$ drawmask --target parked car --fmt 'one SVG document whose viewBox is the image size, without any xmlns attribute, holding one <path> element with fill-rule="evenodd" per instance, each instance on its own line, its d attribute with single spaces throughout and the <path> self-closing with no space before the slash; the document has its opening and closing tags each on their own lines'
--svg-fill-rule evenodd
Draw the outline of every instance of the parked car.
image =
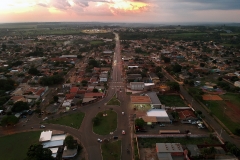
<svg viewBox="0 0 240 160">
<path fill-rule="evenodd" d="M 74 111 L 78 109 L 76 108 L 71 109 Z"/>
<path fill-rule="evenodd" d="M 198 128 L 201 129 L 205 128 L 205 126 L 203 124 L 199 123 L 198 124 Z"/>
<path fill-rule="evenodd" d="M 114 136 L 113 139 L 118 139 L 118 136 Z"/>
<path fill-rule="evenodd" d="M 192 121 L 191 124 L 197 124 L 197 121 Z"/>
<path fill-rule="evenodd" d="M 40 128 L 45 128 L 45 126 L 44 125 L 40 125 Z"/>
<path fill-rule="evenodd" d="M 161 127 L 165 127 L 165 124 L 160 124 L 159 126 Z"/>
<path fill-rule="evenodd" d="M 122 130 L 122 134 L 125 135 L 125 130 Z"/>
<path fill-rule="evenodd" d="M 46 117 L 42 120 L 44 121 L 48 119 L 48 117 Z"/>
<path fill-rule="evenodd" d="M 103 141 L 99 138 L 96 140 L 101 143 Z"/>
</svg>

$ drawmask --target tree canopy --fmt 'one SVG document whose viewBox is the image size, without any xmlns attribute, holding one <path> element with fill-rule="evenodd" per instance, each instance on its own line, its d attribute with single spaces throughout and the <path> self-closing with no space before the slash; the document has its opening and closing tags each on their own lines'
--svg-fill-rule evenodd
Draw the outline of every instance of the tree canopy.
<svg viewBox="0 0 240 160">
<path fill-rule="evenodd" d="M 168 87 L 169 86 L 171 90 L 178 91 L 180 90 L 180 87 L 178 83 L 176 82 L 167 82 Z"/>
<path fill-rule="evenodd" d="M 73 137 L 74 136 L 69 135 L 65 138 L 64 142 L 68 149 L 73 149 L 77 148 L 77 144 Z"/>
<path fill-rule="evenodd" d="M 135 120 L 135 125 L 141 128 L 143 127 L 145 123 L 143 119 L 139 118 Z"/>
<path fill-rule="evenodd" d="M 40 80 L 40 84 L 45 85 L 52 85 L 62 83 L 64 79 L 62 75 L 56 74 L 58 75 L 55 75 L 47 77 L 42 77 Z"/>
<path fill-rule="evenodd" d="M 28 72 L 29 74 L 34 75 L 39 75 L 40 73 L 40 71 L 33 67 L 31 67 Z"/>
<path fill-rule="evenodd" d="M 3 117 L 1 121 L 1 124 L 2 126 L 7 125 L 13 125 L 17 123 L 19 119 L 13 115 L 7 115 Z"/>
<path fill-rule="evenodd" d="M 27 156 L 26 160 L 54 160 L 54 158 L 52 156 L 52 152 L 51 150 L 47 148 L 42 148 L 44 147 L 40 144 L 34 144 L 36 145 L 31 145 L 28 150 L 27 155 Z"/>
<path fill-rule="evenodd" d="M 13 105 L 13 106 L 11 110 L 13 111 L 11 112 L 20 112 L 24 110 L 28 110 L 29 108 L 29 106 L 27 102 L 19 101 L 17 102 Z"/>
</svg>

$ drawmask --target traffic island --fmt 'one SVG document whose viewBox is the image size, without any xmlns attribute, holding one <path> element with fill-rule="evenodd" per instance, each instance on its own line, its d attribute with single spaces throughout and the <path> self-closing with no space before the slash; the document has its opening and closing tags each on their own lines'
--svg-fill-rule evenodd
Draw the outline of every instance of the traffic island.
<svg viewBox="0 0 240 160">
<path fill-rule="evenodd" d="M 115 111 L 109 110 L 105 110 L 107 111 L 100 112 L 95 116 L 97 117 L 94 117 L 92 121 L 93 123 L 93 132 L 99 135 L 107 135 L 116 130 L 117 126 L 117 113 Z"/>
<path fill-rule="evenodd" d="M 116 105 L 120 106 L 120 102 L 117 98 L 115 94 L 111 100 L 107 102 L 107 105 Z"/>
<path fill-rule="evenodd" d="M 105 141 L 107 142 L 104 141 L 101 146 L 102 154 L 102 159 L 105 160 L 120 160 L 121 158 L 121 140 L 119 140 L 114 142 L 109 142 Z"/>
</svg>

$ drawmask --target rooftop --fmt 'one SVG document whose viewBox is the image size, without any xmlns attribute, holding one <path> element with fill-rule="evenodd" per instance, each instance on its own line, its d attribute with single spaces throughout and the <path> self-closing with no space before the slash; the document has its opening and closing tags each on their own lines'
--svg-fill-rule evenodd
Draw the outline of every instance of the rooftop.
<svg viewBox="0 0 240 160">
<path fill-rule="evenodd" d="M 45 131 L 41 132 L 41 133 L 39 141 L 42 142 L 51 140 L 52 135 L 52 131 Z"/>
<path fill-rule="evenodd" d="M 147 113 L 147 116 L 160 117 L 168 117 L 168 115 L 165 109 L 151 109 L 153 110 L 149 110 Z"/>
<path fill-rule="evenodd" d="M 183 151 L 182 147 L 180 143 L 156 143 L 156 149 L 158 153 L 170 153 L 174 152 L 174 153 L 178 152 L 183 153 Z"/>
<path fill-rule="evenodd" d="M 151 99 L 147 96 L 131 96 L 131 103 L 139 103 L 139 104 L 143 103 L 147 104 L 151 104 Z"/>
</svg>

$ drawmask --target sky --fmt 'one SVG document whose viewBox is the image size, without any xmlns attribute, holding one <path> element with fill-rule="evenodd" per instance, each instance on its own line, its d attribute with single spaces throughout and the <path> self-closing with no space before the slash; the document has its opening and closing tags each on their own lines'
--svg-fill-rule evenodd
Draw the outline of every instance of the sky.
<svg viewBox="0 0 240 160">
<path fill-rule="evenodd" d="M 200 22 L 240 22 L 240 0 L 0 0 L 0 23 L 15 22 L 123 22 L 156 23 L 169 23 Z"/>
</svg>

